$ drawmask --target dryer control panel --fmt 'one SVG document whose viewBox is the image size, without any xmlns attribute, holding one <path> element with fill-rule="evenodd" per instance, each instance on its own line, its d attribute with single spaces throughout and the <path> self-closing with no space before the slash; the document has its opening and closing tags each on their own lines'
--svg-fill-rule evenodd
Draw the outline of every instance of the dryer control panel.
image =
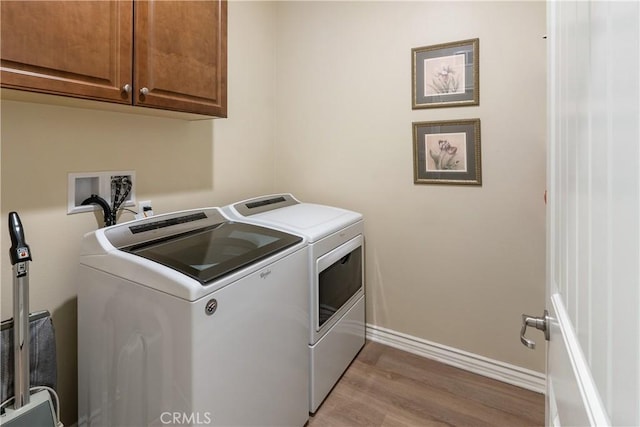
<svg viewBox="0 0 640 427">
<path fill-rule="evenodd" d="M 233 205 L 234 208 L 243 216 L 249 216 L 293 205 L 301 203 L 290 194 L 280 194 L 278 195 L 271 195 L 240 202 Z"/>
</svg>

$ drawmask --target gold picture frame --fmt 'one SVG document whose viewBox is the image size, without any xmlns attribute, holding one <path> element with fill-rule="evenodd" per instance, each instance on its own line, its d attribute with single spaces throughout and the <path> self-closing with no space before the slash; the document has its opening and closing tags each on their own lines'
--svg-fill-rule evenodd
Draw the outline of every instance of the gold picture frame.
<svg viewBox="0 0 640 427">
<path fill-rule="evenodd" d="M 479 105 L 479 38 L 428 46 L 412 48 L 412 109 L 466 106 Z"/>
<path fill-rule="evenodd" d="M 480 127 L 480 118 L 446 121 L 413 122 L 414 184 L 431 184 L 482 185 Z"/>
</svg>

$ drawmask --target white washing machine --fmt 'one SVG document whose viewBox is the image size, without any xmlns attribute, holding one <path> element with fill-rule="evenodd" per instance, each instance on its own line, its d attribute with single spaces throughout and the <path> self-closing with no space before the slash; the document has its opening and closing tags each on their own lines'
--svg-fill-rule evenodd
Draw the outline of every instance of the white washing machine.
<svg viewBox="0 0 640 427">
<path fill-rule="evenodd" d="M 304 237 L 265 227 L 228 220 L 217 207 L 155 216 L 98 230 L 84 236 L 79 272 L 78 311 L 78 383 L 79 426 L 122 426 L 203 425 L 231 426 L 302 426 L 308 421 L 308 320 L 309 316 L 308 249 Z"/>
<path fill-rule="evenodd" d="M 229 217 L 305 236 L 309 246 L 309 267 L 310 307 L 308 344 L 310 365 L 309 402 L 309 412 L 314 413 L 328 394 L 365 343 L 364 255 L 363 216 L 356 212 L 329 206 L 301 202 L 289 194 L 275 194 L 238 202 L 222 208 Z"/>
</svg>

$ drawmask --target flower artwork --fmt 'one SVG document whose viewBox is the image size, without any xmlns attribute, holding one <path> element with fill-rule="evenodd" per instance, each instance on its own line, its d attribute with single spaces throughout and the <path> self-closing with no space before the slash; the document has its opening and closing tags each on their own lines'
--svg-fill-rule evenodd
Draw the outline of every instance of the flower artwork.
<svg viewBox="0 0 640 427">
<path fill-rule="evenodd" d="M 434 172 L 463 171 L 467 171 L 466 158 L 466 133 L 454 133 L 452 134 L 429 134 L 425 135 L 425 152 L 429 154 L 426 157 L 426 171 Z"/>
<path fill-rule="evenodd" d="M 465 106 L 479 105 L 479 38 L 427 46 L 412 48 L 412 109 Z"/>
<path fill-rule="evenodd" d="M 412 125 L 413 129 L 413 152 L 414 184 L 443 184 L 482 185 L 481 168 L 480 119 L 475 119 L 460 119 L 449 121 L 414 122 Z"/>
<path fill-rule="evenodd" d="M 465 55 L 461 54 L 436 58 L 424 59 L 424 96 L 444 95 L 465 93 Z"/>
</svg>

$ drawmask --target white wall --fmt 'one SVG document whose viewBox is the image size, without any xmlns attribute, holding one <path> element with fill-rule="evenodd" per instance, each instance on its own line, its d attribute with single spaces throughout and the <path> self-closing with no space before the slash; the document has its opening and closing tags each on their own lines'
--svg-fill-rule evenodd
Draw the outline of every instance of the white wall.
<svg viewBox="0 0 640 427">
<path fill-rule="evenodd" d="M 92 213 L 66 215 L 67 173 L 73 172 L 132 169 L 136 171 L 137 200 L 151 199 L 156 213 L 210 205 L 222 205 L 238 199 L 273 191 L 274 92 L 275 78 L 275 21 L 273 5 L 268 3 L 235 3 L 229 4 L 229 118 L 193 122 L 125 113 L 74 108 L 3 100 L 1 113 L 2 161 L 1 236 L 2 320 L 12 316 L 12 280 L 8 252 L 10 245 L 7 229 L 7 213 L 14 210 L 20 215 L 33 256 L 30 271 L 31 311 L 46 309 L 52 312 L 57 339 L 59 391 L 62 404 L 62 421 L 68 426 L 77 419 L 76 327 L 77 264 L 81 237 L 99 225 Z M 121 221 L 132 219 L 131 214 L 123 214 Z"/>
<path fill-rule="evenodd" d="M 278 6 L 276 185 L 304 199 L 346 207 L 365 213 L 367 252 L 367 319 L 369 323 L 530 369 L 544 372 L 544 345 L 532 352 L 520 344 L 518 336 L 522 313 L 541 314 L 544 307 L 544 238 L 546 45 L 545 41 L 545 2 L 279 2 Z M 412 121 L 481 118 L 483 186 L 479 187 L 413 185 Z M 478 37 L 480 41 L 480 106 L 418 110 L 411 110 L 411 48 Z"/>
</svg>

